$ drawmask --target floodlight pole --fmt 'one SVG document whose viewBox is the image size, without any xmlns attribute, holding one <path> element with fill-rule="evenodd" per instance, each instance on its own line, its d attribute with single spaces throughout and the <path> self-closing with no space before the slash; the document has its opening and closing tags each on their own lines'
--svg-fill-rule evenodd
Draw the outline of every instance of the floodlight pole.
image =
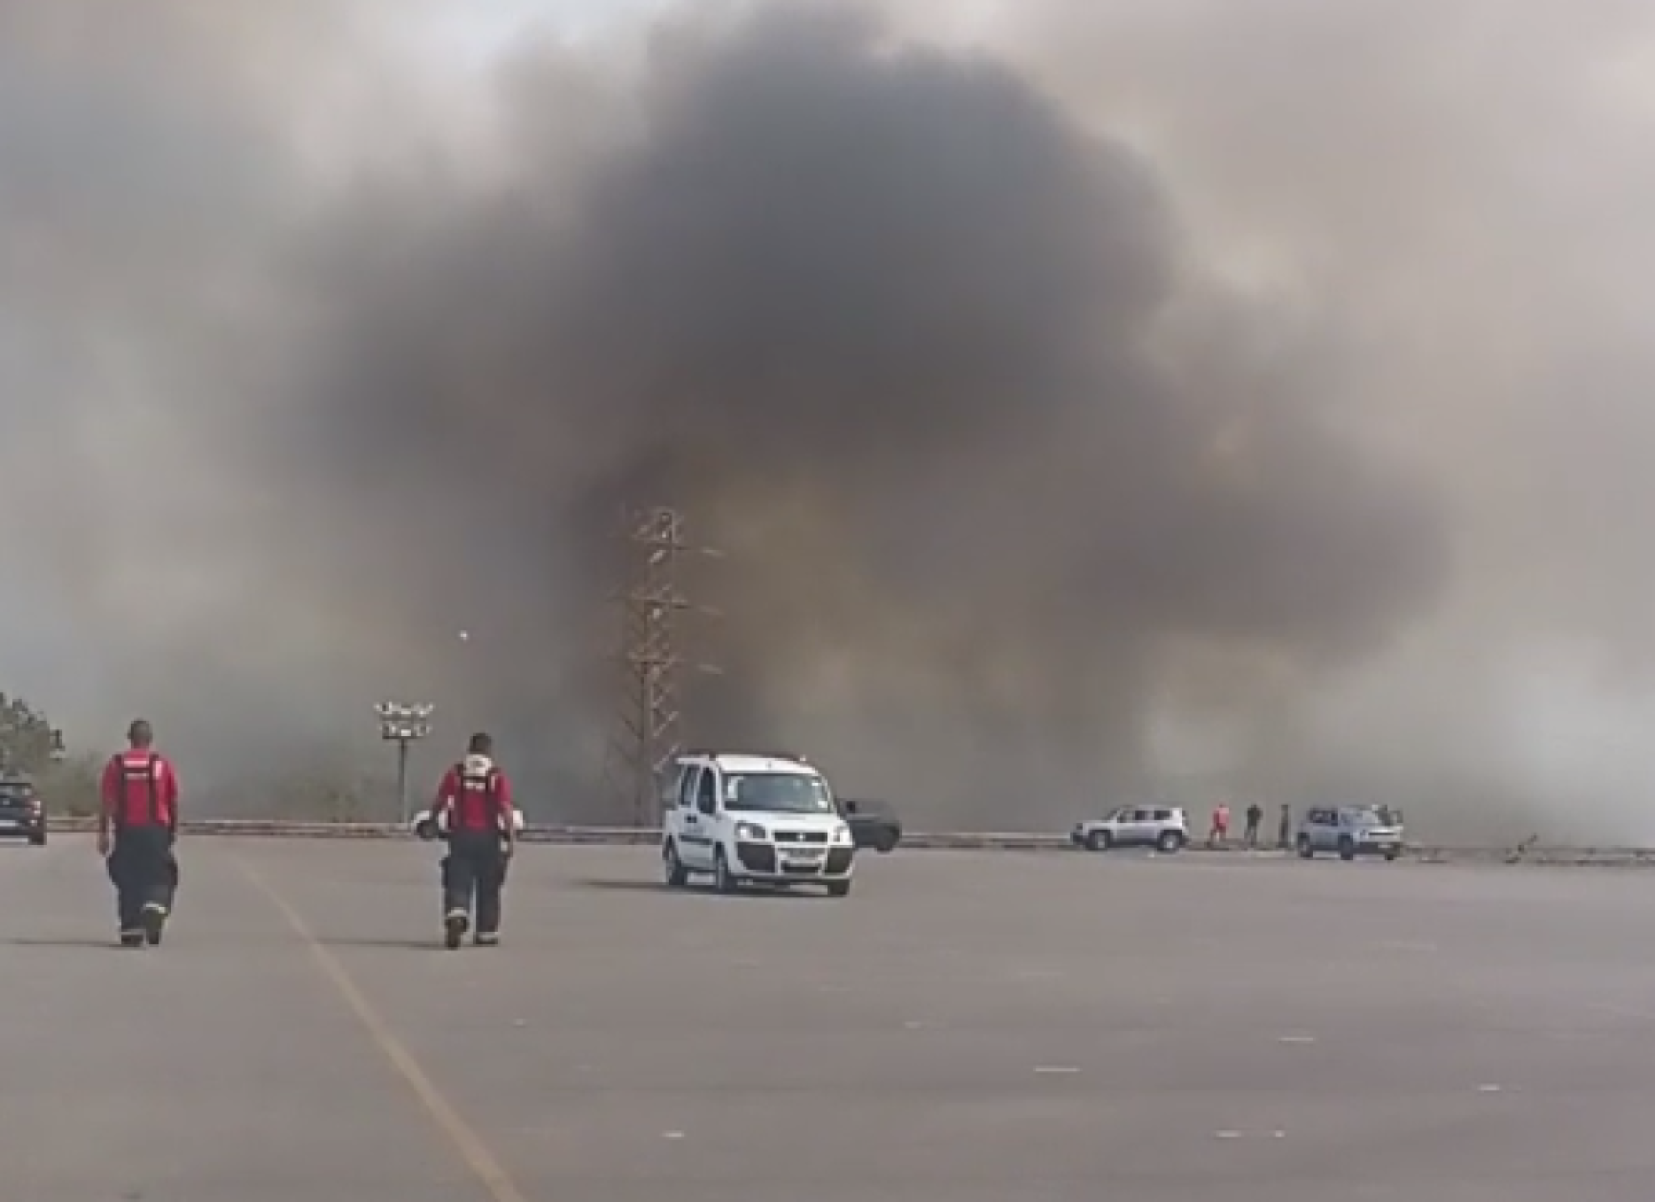
<svg viewBox="0 0 1655 1202">
<path fill-rule="evenodd" d="M 405 826 L 411 818 L 408 785 L 408 766 L 410 745 L 429 736 L 432 730 L 430 719 L 435 707 L 428 703 L 407 703 L 386 701 L 376 706 L 382 740 L 395 742 L 397 746 L 397 784 L 398 810 L 401 823 Z"/>
<path fill-rule="evenodd" d="M 405 739 L 397 739 L 397 789 L 399 822 L 404 826 L 410 821 L 410 812 L 408 786 L 408 773 L 409 741 Z"/>
</svg>

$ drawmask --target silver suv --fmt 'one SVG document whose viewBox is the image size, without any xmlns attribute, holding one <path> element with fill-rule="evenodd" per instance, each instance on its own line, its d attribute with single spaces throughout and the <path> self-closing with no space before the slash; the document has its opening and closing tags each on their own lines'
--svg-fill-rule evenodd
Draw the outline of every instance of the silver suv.
<svg viewBox="0 0 1655 1202">
<path fill-rule="evenodd" d="M 1182 849 L 1189 840 L 1187 820 L 1184 809 L 1163 805 L 1122 806 L 1104 818 L 1077 823 L 1070 834 L 1071 843 L 1091 851 L 1099 852 L 1115 848 L 1152 847 L 1163 853 L 1174 853 Z"/>
<path fill-rule="evenodd" d="M 1295 840 L 1296 851 L 1301 858 L 1309 859 L 1319 852 L 1337 853 L 1343 860 L 1350 861 L 1361 855 L 1381 855 L 1388 861 L 1396 861 L 1403 849 L 1403 828 L 1399 817 L 1382 807 L 1360 806 L 1322 806 L 1310 808 L 1300 821 Z"/>
</svg>

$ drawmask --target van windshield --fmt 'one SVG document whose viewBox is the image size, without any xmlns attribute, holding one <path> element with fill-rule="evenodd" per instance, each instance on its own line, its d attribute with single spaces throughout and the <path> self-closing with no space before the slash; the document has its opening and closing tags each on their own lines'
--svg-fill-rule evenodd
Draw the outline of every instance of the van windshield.
<svg viewBox="0 0 1655 1202">
<path fill-rule="evenodd" d="M 732 774 L 725 777 L 725 810 L 732 812 L 756 812 L 814 814 L 830 814 L 836 812 L 825 783 L 820 777 L 802 773 L 777 773 Z"/>
</svg>

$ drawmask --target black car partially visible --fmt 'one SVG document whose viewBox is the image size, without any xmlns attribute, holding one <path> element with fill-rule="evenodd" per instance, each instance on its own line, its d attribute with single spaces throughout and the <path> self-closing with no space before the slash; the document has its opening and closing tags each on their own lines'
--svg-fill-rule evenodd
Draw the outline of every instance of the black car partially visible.
<svg viewBox="0 0 1655 1202">
<path fill-rule="evenodd" d="M 896 847 L 902 836 L 901 822 L 889 804 L 879 800 L 856 799 L 842 801 L 843 815 L 851 829 L 854 843 L 859 848 L 871 848 L 881 853 L 888 853 Z"/>
<path fill-rule="evenodd" d="M 44 846 L 47 841 L 47 823 L 43 802 L 31 781 L 26 778 L 8 777 L 0 779 L 0 838 L 26 838 L 33 846 Z"/>
</svg>

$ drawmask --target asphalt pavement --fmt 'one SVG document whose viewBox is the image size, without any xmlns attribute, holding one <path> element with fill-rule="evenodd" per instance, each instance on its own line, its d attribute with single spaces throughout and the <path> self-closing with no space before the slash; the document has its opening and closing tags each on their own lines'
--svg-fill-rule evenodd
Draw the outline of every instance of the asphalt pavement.
<svg viewBox="0 0 1655 1202">
<path fill-rule="evenodd" d="M 273 1202 L 326 1197 L 361 1202 L 732 1202 L 784 1198 L 792 1202 L 1342 1202 L 1591 1202 L 1647 1199 L 1655 1190 L 1655 971 L 1645 954 L 1655 877 L 1638 872 L 1302 862 L 1269 858 L 914 852 L 867 858 L 849 899 L 667 893 L 648 849 L 527 847 L 512 872 L 503 947 L 441 951 L 433 848 L 416 844 L 199 839 L 185 843 L 178 916 L 159 950 L 115 949 L 112 897 L 88 839 L 58 838 L 49 848 L 0 847 L 0 1193 L 31 1202 Z"/>
</svg>

